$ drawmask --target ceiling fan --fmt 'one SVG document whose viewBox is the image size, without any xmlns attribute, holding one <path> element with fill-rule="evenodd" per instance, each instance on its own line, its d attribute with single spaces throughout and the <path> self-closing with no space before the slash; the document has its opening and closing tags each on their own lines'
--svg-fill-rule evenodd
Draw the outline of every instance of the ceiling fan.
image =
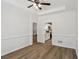
<svg viewBox="0 0 79 59">
<path fill-rule="evenodd" d="M 34 3 L 33 4 L 28 6 L 27 8 L 29 8 L 33 6 L 37 9 L 41 9 L 39 10 L 43 9 L 41 7 L 42 5 L 46 5 L 50 6 L 50 3 L 42 3 L 38 0 L 27 0 Z"/>
</svg>

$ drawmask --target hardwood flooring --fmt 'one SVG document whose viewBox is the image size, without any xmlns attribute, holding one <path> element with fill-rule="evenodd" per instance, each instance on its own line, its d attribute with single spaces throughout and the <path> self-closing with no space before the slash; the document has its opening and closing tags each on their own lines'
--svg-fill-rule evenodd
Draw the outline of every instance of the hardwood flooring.
<svg viewBox="0 0 79 59">
<path fill-rule="evenodd" d="M 3 58 L 1 59 L 77 59 L 76 53 L 74 49 L 65 48 L 57 46 L 54 46 L 50 44 L 50 41 L 49 41 L 44 44 L 38 43 L 31 46 L 27 47 L 24 48 L 14 52 L 6 55 L 1 57 Z"/>
<path fill-rule="evenodd" d="M 33 44 L 36 44 L 37 42 L 37 35 L 33 35 Z"/>
</svg>

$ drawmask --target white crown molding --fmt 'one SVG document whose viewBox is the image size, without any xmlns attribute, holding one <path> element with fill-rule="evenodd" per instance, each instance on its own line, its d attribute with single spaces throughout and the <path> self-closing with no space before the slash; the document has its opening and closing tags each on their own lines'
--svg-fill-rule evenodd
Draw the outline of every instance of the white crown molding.
<svg viewBox="0 0 79 59">
<path fill-rule="evenodd" d="M 44 10 L 38 13 L 38 15 L 45 15 L 46 14 L 58 12 L 66 10 L 66 6 L 64 4 L 63 6 L 59 6 L 48 10 Z"/>
</svg>

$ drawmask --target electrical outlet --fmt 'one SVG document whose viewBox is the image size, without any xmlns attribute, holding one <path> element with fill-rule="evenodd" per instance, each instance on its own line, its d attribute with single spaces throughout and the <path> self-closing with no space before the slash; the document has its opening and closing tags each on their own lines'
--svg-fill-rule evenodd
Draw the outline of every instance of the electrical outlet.
<svg viewBox="0 0 79 59">
<path fill-rule="evenodd" d="M 58 41 L 58 43 L 64 43 L 62 41 Z"/>
</svg>

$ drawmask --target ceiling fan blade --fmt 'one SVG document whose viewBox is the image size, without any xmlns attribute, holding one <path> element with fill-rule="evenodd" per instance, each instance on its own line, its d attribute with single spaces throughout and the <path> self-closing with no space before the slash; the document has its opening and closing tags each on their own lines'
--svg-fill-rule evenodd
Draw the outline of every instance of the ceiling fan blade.
<svg viewBox="0 0 79 59">
<path fill-rule="evenodd" d="M 50 3 L 39 3 L 42 5 L 50 5 Z"/>
<path fill-rule="evenodd" d="M 29 0 L 27 0 L 33 2 L 35 1 Z"/>
<path fill-rule="evenodd" d="M 29 8 L 33 6 L 33 4 L 29 6 L 27 7 Z"/>
<path fill-rule="evenodd" d="M 42 10 L 42 8 L 38 6 L 39 9 Z"/>
</svg>

